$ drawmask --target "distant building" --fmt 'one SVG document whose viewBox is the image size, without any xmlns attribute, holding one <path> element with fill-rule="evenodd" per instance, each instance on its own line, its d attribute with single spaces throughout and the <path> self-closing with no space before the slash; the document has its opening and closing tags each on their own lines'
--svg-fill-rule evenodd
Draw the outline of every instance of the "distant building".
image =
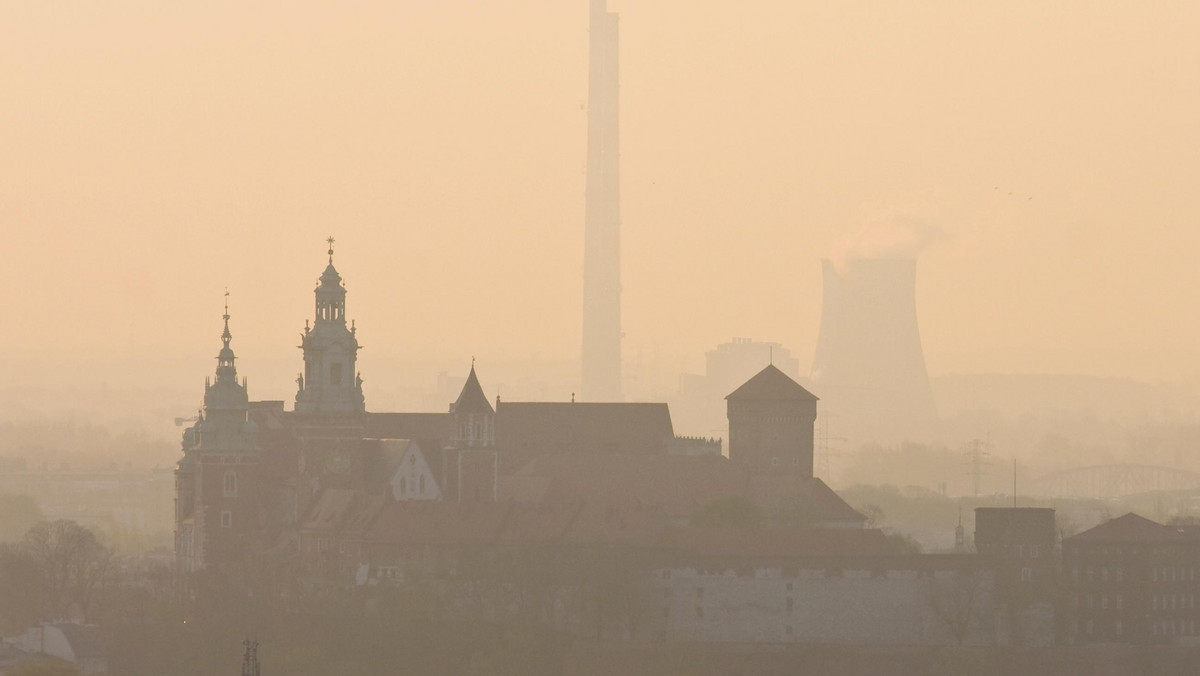
<svg viewBox="0 0 1200 676">
<path fill-rule="evenodd" d="M 670 401 L 677 429 L 690 435 L 727 438 L 726 412 L 721 404 L 722 398 L 758 373 L 765 365 L 772 364 L 792 379 L 800 380 L 800 362 L 781 343 L 753 340 L 749 338 L 734 338 L 729 342 L 723 343 L 705 353 L 705 370 L 703 374 L 681 374 L 679 380 L 679 394 Z"/>
<path fill-rule="evenodd" d="M 1163 525 L 1130 513 L 1063 540 L 1064 641 L 1071 644 L 1111 642 L 1145 644 L 1194 643 L 1200 636 L 1200 609 L 1196 606 L 1200 592 L 1200 527 Z"/>
</svg>

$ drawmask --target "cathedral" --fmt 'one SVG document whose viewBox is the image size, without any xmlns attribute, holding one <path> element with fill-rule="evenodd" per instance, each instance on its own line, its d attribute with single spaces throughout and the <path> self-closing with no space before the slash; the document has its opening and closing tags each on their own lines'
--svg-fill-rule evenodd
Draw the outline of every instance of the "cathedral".
<svg viewBox="0 0 1200 676">
<path fill-rule="evenodd" d="M 540 522 L 539 529 L 578 528 L 589 510 L 626 524 L 634 518 L 678 526 L 706 502 L 737 495 L 769 508 L 773 501 L 803 495 L 815 526 L 860 529 L 864 520 L 812 474 L 812 437 L 816 398 L 771 365 L 728 397 L 730 416 L 729 458 L 721 454 L 721 441 L 675 437 L 666 403 L 547 402 L 490 402 L 484 394 L 473 362 L 460 396 L 442 413 L 368 412 L 356 363 L 359 346 L 355 324 L 347 321 L 346 286 L 334 263 L 331 237 L 327 265 L 316 283 L 314 317 L 305 323 L 301 346 L 304 364 L 291 408 L 282 400 L 250 401 L 246 379 L 238 379 L 227 303 L 215 376 L 206 380 L 202 408 L 194 425 L 185 431 L 176 472 L 175 550 L 179 571 L 234 567 L 257 561 L 289 561 L 313 575 L 364 581 L 390 575 L 394 566 L 372 560 L 371 551 L 391 551 L 414 532 L 449 517 L 477 528 L 485 521 L 509 513 L 505 527 L 552 508 L 573 516 L 554 527 Z"/>
</svg>

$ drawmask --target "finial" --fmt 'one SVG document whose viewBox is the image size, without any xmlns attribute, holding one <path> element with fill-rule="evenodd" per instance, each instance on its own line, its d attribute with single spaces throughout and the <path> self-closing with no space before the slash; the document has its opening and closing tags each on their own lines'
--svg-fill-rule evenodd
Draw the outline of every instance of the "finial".
<svg viewBox="0 0 1200 676">
<path fill-rule="evenodd" d="M 332 263 L 332 258 L 334 251 L 333 246 L 336 240 L 331 236 L 326 239 L 329 246 L 328 251 L 329 258 L 329 262 Z"/>
<path fill-rule="evenodd" d="M 231 340 L 231 334 L 229 328 L 229 321 L 230 317 L 228 304 L 229 294 L 230 296 L 227 286 L 224 295 L 224 313 L 223 317 L 224 323 L 224 329 L 222 335 L 222 339 L 224 347 L 228 348 Z"/>
<path fill-rule="evenodd" d="M 476 358 L 473 355 L 471 358 L 471 369 L 474 370 Z"/>
<path fill-rule="evenodd" d="M 773 345 L 769 347 L 769 365 L 773 365 Z"/>
<path fill-rule="evenodd" d="M 573 391 L 571 394 L 571 403 L 575 403 L 575 394 Z"/>
</svg>

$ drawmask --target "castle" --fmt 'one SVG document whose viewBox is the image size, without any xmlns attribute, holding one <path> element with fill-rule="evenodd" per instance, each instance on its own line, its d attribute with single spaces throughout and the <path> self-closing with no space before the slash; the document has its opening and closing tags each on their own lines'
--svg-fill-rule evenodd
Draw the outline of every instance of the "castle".
<svg viewBox="0 0 1200 676">
<path fill-rule="evenodd" d="M 473 365 L 460 395 L 445 413 L 384 413 L 367 411 L 356 363 L 359 346 L 355 324 L 347 320 L 346 287 L 334 264 L 331 237 L 327 263 L 316 285 L 314 318 L 305 324 L 301 346 L 304 364 L 291 411 L 280 401 L 250 401 L 245 380 L 238 380 L 227 304 L 215 378 L 206 380 L 202 412 L 183 436 L 183 456 L 176 469 L 176 556 L 181 572 L 238 564 L 259 557 L 294 558 L 338 540 L 348 568 L 360 567 L 359 547 L 342 542 L 346 533 L 367 528 L 385 512 L 411 503 L 532 505 L 583 501 L 610 511 L 638 505 L 668 524 L 683 525 L 697 508 L 710 501 L 739 495 L 769 509 L 772 502 L 802 494 L 813 507 L 809 522 L 827 526 L 861 528 L 863 520 L 812 473 L 812 429 L 817 399 L 772 365 L 729 395 L 730 458 L 720 456 L 720 441 L 676 437 L 666 403 L 528 402 L 488 401 Z"/>
</svg>

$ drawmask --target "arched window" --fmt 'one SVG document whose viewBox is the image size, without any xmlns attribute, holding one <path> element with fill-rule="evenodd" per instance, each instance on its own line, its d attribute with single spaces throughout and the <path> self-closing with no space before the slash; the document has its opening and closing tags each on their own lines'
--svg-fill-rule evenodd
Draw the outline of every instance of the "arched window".
<svg viewBox="0 0 1200 676">
<path fill-rule="evenodd" d="M 237 474 L 233 471 L 225 471 L 223 479 L 223 492 L 225 497 L 237 497 Z"/>
<path fill-rule="evenodd" d="M 425 492 L 425 478 L 423 474 L 419 478 L 419 493 L 423 495 Z"/>
<path fill-rule="evenodd" d="M 402 497 L 405 493 L 406 487 L 406 480 L 404 476 L 399 477 L 398 489 L 399 493 Z"/>
</svg>

